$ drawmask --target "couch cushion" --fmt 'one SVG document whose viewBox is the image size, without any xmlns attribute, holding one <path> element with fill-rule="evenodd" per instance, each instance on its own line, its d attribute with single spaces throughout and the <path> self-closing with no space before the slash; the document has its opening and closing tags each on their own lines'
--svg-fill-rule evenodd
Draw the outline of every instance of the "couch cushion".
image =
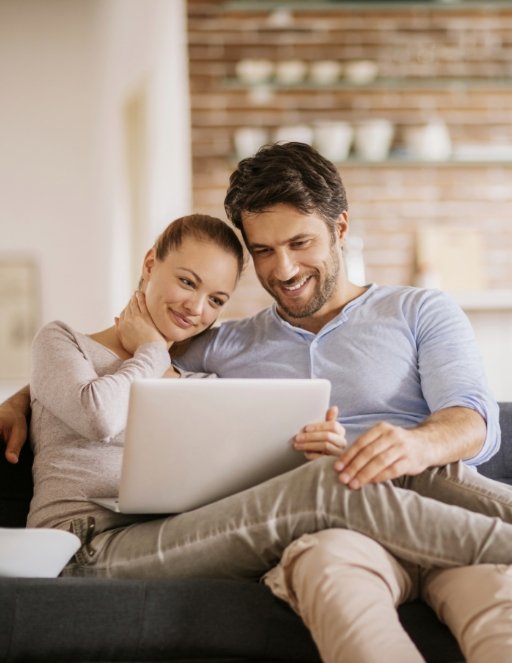
<svg viewBox="0 0 512 663">
<path fill-rule="evenodd" d="M 249 660 L 261 662 L 282 661 L 319 663 L 319 656 L 307 629 L 287 605 L 275 598 L 265 586 L 254 582 L 202 579 L 146 581 L 67 577 L 56 579 L 0 579 L 0 661 L 172 661 L 204 659 Z M 439 623 L 427 605 L 416 602 L 400 607 L 400 618 L 429 663 L 456 662 L 463 660 L 458 647 L 447 628 Z"/>
<path fill-rule="evenodd" d="M 206 658 L 250 657 L 263 661 L 274 658 L 295 661 L 319 661 L 315 646 L 299 619 L 285 604 L 275 598 L 265 586 L 250 582 L 198 579 L 155 581 L 118 580 L 97 578 L 61 578 L 57 579 L 0 579 L 0 661 L 143 661 Z"/>
</svg>

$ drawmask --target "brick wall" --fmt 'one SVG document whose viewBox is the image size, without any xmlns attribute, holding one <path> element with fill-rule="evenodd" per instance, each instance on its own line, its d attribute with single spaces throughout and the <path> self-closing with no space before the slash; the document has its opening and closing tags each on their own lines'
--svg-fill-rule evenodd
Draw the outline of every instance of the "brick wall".
<svg viewBox="0 0 512 663">
<path fill-rule="evenodd" d="M 367 280 L 391 284 L 414 282 L 416 233 L 421 227 L 456 226 L 481 232 L 486 286 L 490 288 L 512 288 L 512 39 L 512 7 L 510 3 L 378 3 L 289 2 L 289 11 L 276 11 L 272 2 L 233 3 L 210 0 L 188 0 L 188 24 L 192 118 L 194 209 L 223 217 L 223 201 L 228 179 L 237 162 L 233 135 L 239 127 L 261 126 L 271 140 L 278 127 L 299 123 L 310 127 L 322 120 L 345 120 L 353 126 L 368 118 L 384 118 L 392 122 L 395 130 L 389 159 L 367 163 L 352 151 L 348 158 L 337 163 L 348 192 L 352 231 L 363 238 Z M 378 77 L 368 84 L 356 85 L 343 76 L 331 85 L 318 85 L 307 79 L 295 85 L 246 85 L 237 78 L 236 67 L 241 60 L 263 58 L 274 63 L 297 58 L 308 65 L 319 60 L 336 60 L 344 65 L 355 60 L 368 59 L 378 64 Z M 407 155 L 406 142 L 408 128 L 428 123 L 433 118 L 442 120 L 448 129 L 453 152 L 477 145 L 477 157 L 427 162 Z M 245 315 L 263 307 L 268 301 L 249 269 L 227 315 Z"/>
</svg>

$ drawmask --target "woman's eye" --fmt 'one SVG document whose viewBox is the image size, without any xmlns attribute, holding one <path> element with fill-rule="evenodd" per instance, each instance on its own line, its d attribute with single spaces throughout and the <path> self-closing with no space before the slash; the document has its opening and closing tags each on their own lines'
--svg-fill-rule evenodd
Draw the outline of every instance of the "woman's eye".
<svg viewBox="0 0 512 663">
<path fill-rule="evenodd" d="M 194 282 L 189 279 L 184 277 L 180 277 L 179 279 L 182 284 L 188 287 L 194 287 Z"/>
<path fill-rule="evenodd" d="M 210 300 L 212 304 L 216 307 L 220 307 L 224 305 L 224 300 L 222 300 L 216 297 L 211 297 Z"/>
</svg>

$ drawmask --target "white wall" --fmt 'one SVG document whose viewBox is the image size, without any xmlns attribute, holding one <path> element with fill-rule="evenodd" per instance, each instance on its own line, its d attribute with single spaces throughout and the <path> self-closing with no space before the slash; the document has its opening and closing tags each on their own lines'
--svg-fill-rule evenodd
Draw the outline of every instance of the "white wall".
<svg viewBox="0 0 512 663">
<path fill-rule="evenodd" d="M 146 132 L 143 174 L 145 181 L 141 183 L 144 193 L 140 211 L 142 226 L 139 230 L 141 244 L 134 250 L 140 261 L 145 250 L 150 247 L 158 233 L 174 218 L 191 211 L 191 172 L 190 133 L 186 30 L 186 13 L 184 0 L 102 0 L 100 18 L 104 47 L 100 79 L 102 86 L 101 98 L 103 102 L 100 135 L 104 158 L 103 177 L 111 244 L 109 313 L 120 309 L 136 283 L 136 275 L 129 273 L 131 253 L 129 243 L 131 221 L 134 210 L 130 209 L 130 192 L 127 187 L 127 161 L 124 119 L 126 104 L 134 95 L 143 94 L 146 106 Z"/>
<path fill-rule="evenodd" d="M 131 196 L 127 178 L 125 116 L 126 103 L 136 90 L 145 90 L 146 118 L 144 151 L 147 186 L 138 215 L 145 222 L 139 233 L 144 243 L 150 245 L 158 232 L 170 220 L 190 210 L 191 190 L 185 13 L 184 0 L 1 0 L 0 13 L 0 258 L 14 255 L 33 256 L 39 264 L 42 302 L 40 323 L 59 318 L 86 332 L 108 326 L 135 285 L 130 262 L 130 235 L 132 224 Z"/>
</svg>

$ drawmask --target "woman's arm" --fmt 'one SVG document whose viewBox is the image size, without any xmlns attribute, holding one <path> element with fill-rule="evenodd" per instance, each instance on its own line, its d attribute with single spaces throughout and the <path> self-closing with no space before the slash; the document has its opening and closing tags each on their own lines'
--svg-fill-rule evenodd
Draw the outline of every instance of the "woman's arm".
<svg viewBox="0 0 512 663">
<path fill-rule="evenodd" d="M 133 358 L 124 361 L 114 373 L 105 375 L 98 375 L 96 368 L 80 346 L 79 340 L 71 329 L 62 323 L 51 323 L 40 331 L 33 342 L 32 361 L 31 395 L 53 414 L 86 439 L 107 440 L 119 434 L 125 428 L 130 386 L 135 378 L 160 378 L 170 366 L 170 359 L 166 345 L 157 341 L 143 344 L 137 349 Z"/>
<path fill-rule="evenodd" d="M 27 419 L 30 413 L 30 392 L 28 384 L 0 405 L 0 435 L 2 436 L 6 446 L 5 453 L 5 457 L 7 461 L 14 464 L 18 462 L 20 452 L 27 439 Z"/>
</svg>

